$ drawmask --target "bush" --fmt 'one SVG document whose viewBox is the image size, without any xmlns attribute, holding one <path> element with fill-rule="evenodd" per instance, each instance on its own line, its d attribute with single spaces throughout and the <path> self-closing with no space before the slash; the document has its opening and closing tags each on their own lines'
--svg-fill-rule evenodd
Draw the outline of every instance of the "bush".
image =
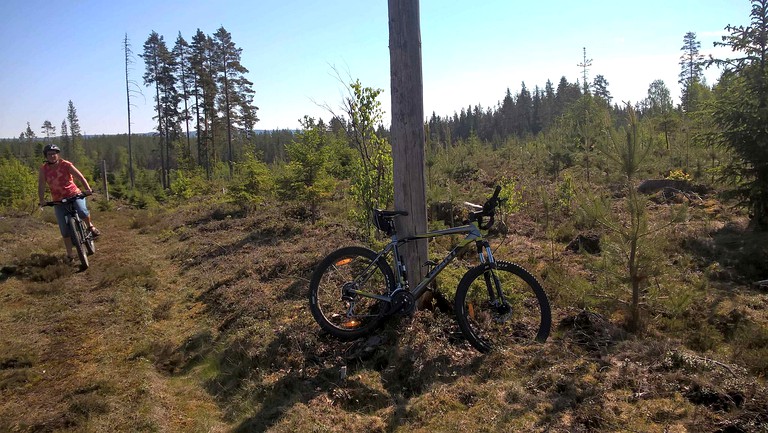
<svg viewBox="0 0 768 433">
<path fill-rule="evenodd" d="M 21 162 L 15 159 L 0 159 L 0 206 L 16 209 L 22 209 L 33 206 L 36 202 L 35 196 L 37 183 L 37 177 L 32 169 L 22 164 Z"/>
<path fill-rule="evenodd" d="M 249 212 L 266 197 L 272 194 L 274 190 L 275 184 L 272 174 L 265 163 L 249 155 L 243 163 L 237 165 L 237 169 L 228 194 L 232 201 L 238 205 L 244 210 Z"/>
<path fill-rule="evenodd" d="M 768 372 L 768 328 L 754 323 L 750 323 L 739 328 L 734 335 L 734 359 L 744 365 L 755 374 L 765 376 Z"/>
</svg>

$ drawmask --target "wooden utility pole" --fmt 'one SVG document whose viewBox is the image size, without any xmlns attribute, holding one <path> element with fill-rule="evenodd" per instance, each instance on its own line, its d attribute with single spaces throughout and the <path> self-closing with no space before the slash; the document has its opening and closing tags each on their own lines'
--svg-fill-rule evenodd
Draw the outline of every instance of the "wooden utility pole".
<svg viewBox="0 0 768 433">
<path fill-rule="evenodd" d="M 106 162 L 105 160 L 102 160 L 101 168 L 102 180 L 102 184 L 104 193 L 105 201 L 109 203 L 109 198 L 108 183 L 107 179 Z"/>
<path fill-rule="evenodd" d="M 391 107 L 392 113 L 391 140 L 393 152 L 394 176 L 394 193 L 395 209 L 408 211 L 408 216 L 398 218 L 398 234 L 409 235 L 425 232 L 427 227 L 426 205 L 425 158 L 425 142 L 423 96 L 423 87 L 419 6 L 419 0 L 389 0 L 389 37 L 391 80 Z M 428 260 L 427 241 L 421 240 L 407 244 L 404 254 L 410 282 L 415 285 L 427 273 L 422 266 Z M 419 307 L 430 300 L 424 297 Z"/>
</svg>

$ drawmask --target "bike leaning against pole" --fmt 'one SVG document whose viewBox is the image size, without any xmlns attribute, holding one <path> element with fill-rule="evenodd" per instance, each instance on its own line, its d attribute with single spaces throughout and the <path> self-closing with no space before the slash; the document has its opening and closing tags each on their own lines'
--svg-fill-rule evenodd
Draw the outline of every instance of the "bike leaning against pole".
<svg viewBox="0 0 768 433">
<path fill-rule="evenodd" d="M 374 225 L 392 239 L 379 253 L 361 246 L 344 247 L 331 253 L 316 266 L 310 281 L 310 311 L 322 329 L 339 339 L 350 340 L 370 334 L 390 315 L 413 313 L 417 300 L 429 290 L 430 283 L 457 257 L 474 244 L 480 264 L 466 271 L 457 287 L 454 305 L 454 311 L 460 329 L 469 342 L 479 351 L 503 350 L 517 344 L 546 341 L 551 325 L 551 314 L 549 302 L 541 285 L 535 277 L 522 267 L 514 263 L 496 260 L 486 235 L 494 222 L 495 212 L 502 200 L 498 198 L 502 187 L 497 186 L 492 196 L 482 206 L 467 204 L 477 209 L 470 214 L 466 225 L 401 237 L 397 235 L 394 219 L 401 215 L 408 215 L 405 211 L 373 210 Z M 405 244 L 413 241 L 457 234 L 466 235 L 418 284 L 410 286 L 404 260 L 399 250 Z"/>
<path fill-rule="evenodd" d="M 79 215 L 74 201 L 82 199 L 91 194 L 80 193 L 71 197 L 65 198 L 59 201 L 51 201 L 45 202 L 45 206 L 50 206 L 63 205 L 65 210 L 65 223 L 68 230 L 71 242 L 76 251 L 81 264 L 80 268 L 85 271 L 89 266 L 89 255 L 96 253 L 93 233 L 88 228 L 85 221 Z"/>
</svg>

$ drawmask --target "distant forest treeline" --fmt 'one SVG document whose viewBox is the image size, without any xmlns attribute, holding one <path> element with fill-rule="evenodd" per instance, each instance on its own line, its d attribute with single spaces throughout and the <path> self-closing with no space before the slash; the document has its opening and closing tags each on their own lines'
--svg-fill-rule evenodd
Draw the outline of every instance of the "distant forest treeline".
<svg viewBox="0 0 768 433">
<path fill-rule="evenodd" d="M 252 84 L 246 77 L 248 70 L 239 62 L 242 50 L 235 45 L 230 34 L 222 27 L 211 37 L 198 30 L 189 43 L 179 34 L 172 49 L 168 48 L 162 36 L 153 32 L 144 44 L 140 56 L 146 65 L 143 81 L 155 94 L 157 134 L 82 137 L 74 104 L 70 101 L 59 135 L 48 120 L 42 125 L 43 140 L 28 126 L 18 139 L 0 142 L 0 156 L 13 160 L 35 172 L 44 141 L 59 142 L 66 157 L 97 178 L 105 161 L 111 186 L 119 192 L 149 192 L 159 199 L 194 181 L 229 181 L 265 171 L 253 164 L 262 164 L 284 183 L 273 188 L 295 191 L 297 183 L 321 197 L 316 170 L 329 171 L 339 180 L 351 179 L 350 166 L 366 173 L 350 191 L 386 184 L 388 165 L 388 129 L 381 123 L 379 89 L 364 87 L 358 80 L 347 85 L 342 114 L 329 113 L 329 120 L 305 118 L 301 131 L 282 130 L 254 133 L 258 120 Z M 614 145 L 626 124 L 630 112 L 647 139 L 666 160 L 656 166 L 658 176 L 678 170 L 696 178 L 731 178 L 736 186 L 734 192 L 758 215 L 768 216 L 768 182 L 762 150 L 761 115 L 760 107 L 767 106 L 768 54 L 760 48 L 761 34 L 768 33 L 768 0 L 753 0 L 752 27 L 725 27 L 731 33 L 721 44 L 748 55 L 738 60 L 707 60 L 699 53 L 700 45 L 693 31 L 684 35 L 679 64 L 682 98 L 675 103 L 666 84 L 659 79 L 649 84 L 646 98 L 633 104 L 613 104 L 607 77 L 597 74 L 591 82 L 584 68 L 582 82 L 570 82 L 563 76 L 555 86 L 551 81 L 531 89 L 523 82 L 515 93 L 508 88 L 495 106 L 469 105 L 448 116 L 432 113 L 425 119 L 427 162 L 430 171 L 441 154 L 463 147 L 484 146 L 491 150 L 509 149 L 533 159 L 527 167 L 541 167 L 555 182 L 562 170 L 577 166 L 589 183 L 592 171 L 607 169 L 601 165 L 601 151 Z M 308 177 L 281 178 L 281 166 L 297 170 L 298 165 L 318 164 Z M 720 80 L 711 87 L 703 79 L 703 69 L 714 63 L 724 69 Z M 342 160 L 344 167 L 323 166 L 328 158 Z M 323 154 L 332 149 L 335 154 L 312 158 L 310 153 Z M 126 36 L 126 63 L 131 53 Z M 442 175 L 456 175 L 449 166 Z M 468 164 L 465 158 L 452 164 Z"/>
<path fill-rule="evenodd" d="M 533 137 L 549 129 L 564 118 L 586 94 L 591 102 L 613 118 L 620 119 L 626 114 L 626 106 L 612 105 L 606 79 L 599 77 L 597 82 L 605 84 L 595 92 L 577 82 L 571 83 L 563 76 L 555 89 L 549 80 L 543 89 L 536 87 L 531 93 L 524 83 L 515 95 L 508 89 L 495 107 L 469 106 L 451 115 L 441 116 L 433 112 L 426 120 L 425 125 L 429 147 L 439 146 L 444 147 L 467 140 L 473 135 L 497 148 L 511 138 L 520 139 Z M 269 164 L 285 160 L 285 145 L 293 141 L 298 130 L 255 130 L 247 133 L 237 128 L 233 142 L 235 161 L 240 160 L 245 152 L 256 152 L 263 161 Z M 44 143 L 58 143 L 65 151 L 65 158 L 76 160 L 72 153 L 72 137 L 68 134 L 51 137 L 39 137 L 28 127 L 30 133 L 22 133 L 18 139 L 0 139 L 0 151 L 4 157 L 13 156 L 33 166 L 43 160 L 41 153 Z M 91 162 L 105 160 L 112 170 L 121 171 L 125 163 L 123 154 L 127 152 L 127 134 L 78 136 L 75 141 Z M 158 153 L 163 137 L 156 132 L 152 134 L 135 134 L 131 136 L 136 167 L 159 171 L 161 163 Z M 679 105 L 676 109 L 664 82 L 654 82 L 647 98 L 636 105 L 642 117 L 661 114 L 671 117 L 683 114 Z M 351 129 L 346 118 L 332 118 L 327 124 L 331 131 Z M 178 169 L 179 149 L 187 137 L 177 137 L 169 169 Z M 215 150 L 213 160 L 226 161 L 228 150 L 224 142 Z M 193 142 L 188 153 L 198 155 L 198 143 Z M 710 92 L 708 87 L 701 85 L 700 93 L 705 93 L 704 100 Z M 195 130 L 189 132 L 191 140 L 197 138 Z M 389 131 L 382 125 L 378 125 L 385 136 Z"/>
</svg>

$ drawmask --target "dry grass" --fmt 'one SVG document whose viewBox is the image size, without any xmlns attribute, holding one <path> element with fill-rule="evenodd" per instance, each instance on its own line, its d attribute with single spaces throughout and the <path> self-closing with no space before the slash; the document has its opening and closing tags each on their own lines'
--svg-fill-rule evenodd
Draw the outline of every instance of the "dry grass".
<svg viewBox="0 0 768 433">
<path fill-rule="evenodd" d="M 359 242 L 352 227 L 329 216 L 315 227 L 278 213 L 276 205 L 247 216 L 217 202 L 202 202 L 172 211 L 102 211 L 97 218 L 104 233 L 88 272 L 64 264 L 55 226 L 42 218 L 4 219 L 0 225 L 0 258 L 4 264 L 0 311 L 0 431 L 236 431 L 308 432 L 619 431 L 757 431 L 768 422 L 768 393 L 765 386 L 766 298 L 743 283 L 748 267 L 727 261 L 736 254 L 764 254 L 748 242 L 750 234 L 715 224 L 721 216 L 711 201 L 702 212 L 709 220 L 681 228 L 664 249 L 668 270 L 658 281 L 664 300 L 648 305 L 646 332 L 633 336 L 623 331 L 623 304 L 600 297 L 608 280 L 601 279 L 599 258 L 563 252 L 566 242 L 543 233 L 531 214 L 516 216 L 515 229 L 499 246 L 496 256 L 520 263 L 542 278 L 554 305 L 554 332 L 548 344 L 519 347 L 515 352 L 479 355 L 462 339 L 452 318 L 436 309 L 390 322 L 371 340 L 341 343 L 319 332 L 306 307 L 307 281 L 314 265 L 336 247 Z M 715 261 L 732 274 L 710 271 Z"/>
</svg>

